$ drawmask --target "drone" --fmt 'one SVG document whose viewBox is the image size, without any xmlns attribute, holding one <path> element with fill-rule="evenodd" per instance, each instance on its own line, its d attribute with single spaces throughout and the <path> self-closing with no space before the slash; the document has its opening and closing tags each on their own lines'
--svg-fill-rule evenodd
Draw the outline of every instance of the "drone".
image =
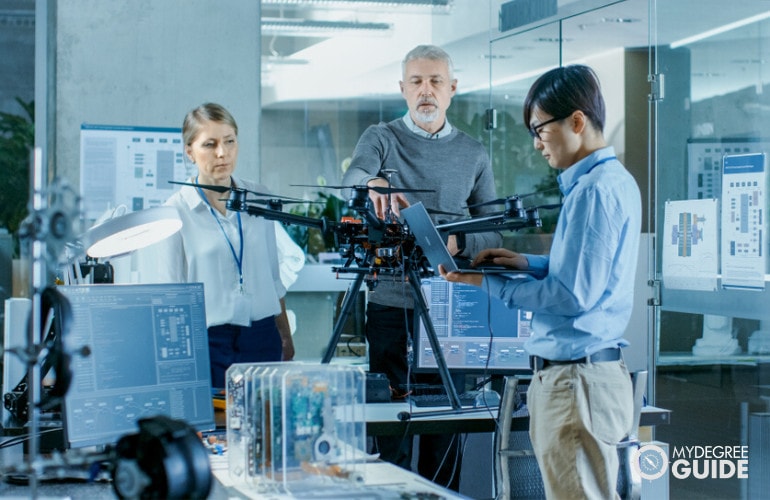
<svg viewBox="0 0 770 500">
<path fill-rule="evenodd" d="M 522 200 L 526 197 L 541 193 L 531 193 L 523 195 L 514 195 L 504 198 L 500 198 L 486 202 L 468 206 L 467 209 L 491 205 L 503 205 L 504 209 L 499 212 L 468 219 L 448 222 L 436 226 L 439 231 L 448 234 L 464 233 L 462 234 L 507 230 L 516 231 L 521 229 L 542 227 L 542 222 L 539 214 L 539 210 L 555 209 L 561 207 L 561 204 L 547 204 L 525 208 Z"/>
<path fill-rule="evenodd" d="M 324 217 L 316 218 L 283 212 L 283 205 L 289 203 L 313 203 L 302 199 L 275 196 L 270 194 L 251 191 L 243 188 L 170 181 L 176 184 L 189 185 L 222 193 L 229 193 L 225 203 L 228 210 L 240 212 L 278 222 L 319 229 L 323 234 L 333 234 L 335 244 L 344 263 L 332 269 L 338 273 L 353 273 L 366 276 L 367 285 L 372 289 L 376 284 L 378 275 L 395 275 L 405 273 L 404 263 L 409 260 L 421 276 L 433 276 L 432 272 L 409 227 L 388 210 L 382 220 L 375 214 L 369 198 L 370 191 L 388 195 L 405 192 L 432 192 L 425 189 L 404 188 L 391 185 L 388 178 L 388 187 L 359 185 L 314 185 L 309 187 L 350 190 L 350 196 L 345 205 L 357 216 L 345 217 L 338 221 Z M 531 227 L 542 227 L 537 208 L 543 207 L 524 208 L 522 199 L 525 195 L 495 200 L 465 208 L 494 204 L 502 204 L 506 206 L 502 212 L 440 224 L 435 227 L 445 234 L 474 233 L 490 231 L 515 230 Z"/>
</svg>

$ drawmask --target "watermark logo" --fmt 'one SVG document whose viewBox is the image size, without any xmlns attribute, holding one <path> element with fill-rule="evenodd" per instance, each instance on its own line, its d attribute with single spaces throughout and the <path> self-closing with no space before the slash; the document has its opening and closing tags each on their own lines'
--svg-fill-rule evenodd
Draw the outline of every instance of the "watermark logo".
<svg viewBox="0 0 770 500">
<path fill-rule="evenodd" d="M 644 479 L 653 480 L 660 478 L 667 472 L 669 465 L 669 460 L 666 451 L 662 448 L 653 444 L 642 445 L 636 452 L 632 464 L 635 468 L 637 473 Z"/>
<path fill-rule="evenodd" d="M 673 447 L 670 459 L 664 448 L 653 444 L 642 445 L 634 454 L 632 465 L 643 479 L 652 480 L 660 478 L 670 469 L 672 476 L 678 479 L 686 479 L 691 477 L 697 479 L 728 479 L 732 478 L 743 479 L 748 479 L 748 446 L 681 446 Z"/>
<path fill-rule="evenodd" d="M 733 478 L 744 479 L 748 478 L 748 446 L 682 446 L 673 448 L 671 459 L 671 467 L 672 475 L 678 479 L 685 479 L 691 477 L 698 479 L 728 479 Z"/>
</svg>

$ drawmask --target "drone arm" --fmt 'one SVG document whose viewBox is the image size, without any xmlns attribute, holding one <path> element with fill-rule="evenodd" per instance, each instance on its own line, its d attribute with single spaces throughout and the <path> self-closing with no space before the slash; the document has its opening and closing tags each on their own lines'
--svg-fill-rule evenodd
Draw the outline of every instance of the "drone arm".
<svg viewBox="0 0 770 500">
<path fill-rule="evenodd" d="M 268 220 L 278 221 L 283 223 L 300 225 L 320 229 L 326 231 L 328 223 L 325 219 L 319 219 L 298 215 L 277 211 L 253 205 L 246 205 L 245 210 L 249 215 L 262 217 Z"/>
<path fill-rule="evenodd" d="M 511 230 L 515 231 L 530 227 L 541 227 L 542 223 L 536 211 L 528 212 L 526 217 L 506 217 L 505 213 L 451 222 L 437 225 L 438 230 L 447 234 L 462 233 L 466 234 L 492 231 Z"/>
<path fill-rule="evenodd" d="M 439 231 L 449 234 L 462 233 L 468 234 L 469 233 L 482 232 L 491 230 L 495 231 L 500 229 L 500 225 L 504 220 L 504 216 L 501 214 L 494 215 L 444 223 L 436 226 Z"/>
</svg>

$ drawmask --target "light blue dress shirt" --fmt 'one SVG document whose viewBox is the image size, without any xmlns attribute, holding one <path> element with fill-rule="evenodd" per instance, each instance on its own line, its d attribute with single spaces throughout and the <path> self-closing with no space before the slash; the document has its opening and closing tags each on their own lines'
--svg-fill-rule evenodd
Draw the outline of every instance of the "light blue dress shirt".
<svg viewBox="0 0 770 500">
<path fill-rule="evenodd" d="M 452 127 L 448 120 L 445 119 L 444 126 L 438 131 L 432 134 L 419 127 L 412 119 L 408 111 L 403 118 L 404 122 L 410 130 L 419 135 L 428 139 L 436 139 L 448 136 L 452 131 Z"/>
<path fill-rule="evenodd" d="M 631 314 L 641 223 L 641 197 L 636 181 L 616 158 L 613 148 L 607 147 L 594 152 L 562 172 L 558 177 L 559 186 L 565 197 L 554 234 L 550 255 L 526 255 L 533 277 L 510 278 L 489 274 L 485 278 L 491 294 L 498 296 L 511 308 L 519 308 L 533 312 L 532 335 L 525 346 L 530 354 L 553 360 L 577 359 L 605 348 L 627 346 L 628 342 L 622 338 Z"/>
</svg>

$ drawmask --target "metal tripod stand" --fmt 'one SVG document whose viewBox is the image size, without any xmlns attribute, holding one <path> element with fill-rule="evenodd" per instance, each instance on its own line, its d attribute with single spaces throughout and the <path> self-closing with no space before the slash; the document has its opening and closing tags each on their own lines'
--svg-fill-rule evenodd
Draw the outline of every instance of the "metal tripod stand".
<svg viewBox="0 0 770 500">
<path fill-rule="evenodd" d="M 416 263 L 408 257 L 404 257 L 404 268 L 407 276 L 407 280 L 412 290 L 415 311 L 421 319 L 425 328 L 436 362 L 441 379 L 448 396 L 449 403 L 454 411 L 461 411 L 461 404 L 454 383 L 451 377 L 429 313 L 428 306 L 420 288 L 420 272 Z M 342 269 L 335 269 L 339 272 L 356 272 L 357 276 L 347 291 L 343 301 L 340 313 L 334 328 L 332 336 L 322 359 L 322 363 L 329 363 L 333 356 L 342 333 L 343 328 L 354 304 L 356 295 L 369 271 L 368 269 L 359 268 L 353 269 L 346 268 Z"/>
</svg>

